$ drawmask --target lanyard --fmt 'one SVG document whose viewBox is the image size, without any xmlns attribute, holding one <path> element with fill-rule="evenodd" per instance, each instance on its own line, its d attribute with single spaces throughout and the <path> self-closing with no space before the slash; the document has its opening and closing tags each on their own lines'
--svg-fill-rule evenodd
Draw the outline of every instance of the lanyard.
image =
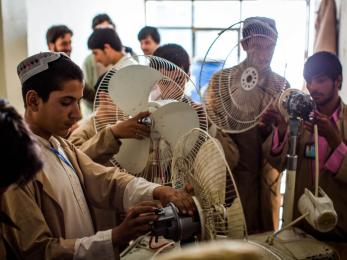
<svg viewBox="0 0 347 260">
<path fill-rule="evenodd" d="M 55 148 L 54 147 L 50 147 L 50 150 L 55 154 L 68 166 L 76 173 L 74 168 L 70 162 Z"/>
</svg>

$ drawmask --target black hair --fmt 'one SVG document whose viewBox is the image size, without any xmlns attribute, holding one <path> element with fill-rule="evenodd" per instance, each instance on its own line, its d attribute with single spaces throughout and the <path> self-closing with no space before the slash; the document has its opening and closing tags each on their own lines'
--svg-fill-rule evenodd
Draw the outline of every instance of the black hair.
<svg viewBox="0 0 347 260">
<path fill-rule="evenodd" d="M 53 91 L 60 90 L 63 88 L 62 83 L 68 80 L 78 80 L 83 82 L 83 73 L 79 66 L 76 64 L 69 58 L 63 55 L 58 59 L 48 63 L 48 69 L 45 70 L 31 77 L 22 84 L 22 94 L 24 103 L 27 103 L 25 99 L 26 95 L 29 90 L 35 90 L 39 96 L 45 102 L 49 99 L 49 94 Z"/>
<path fill-rule="evenodd" d="M 12 184 L 17 183 L 18 185 L 22 185 L 31 180 L 38 171 L 42 169 L 43 163 L 39 154 L 38 147 L 30 131 L 19 113 L 11 106 L 6 105 L 4 100 L 0 98 L 0 146 L 2 147 L 1 151 L 2 169 L 0 176 L 0 187 L 3 188 L 7 187 Z"/>
<path fill-rule="evenodd" d="M 99 14 L 94 17 L 92 21 L 92 30 L 95 30 L 97 25 L 98 25 L 106 21 L 107 22 L 113 26 L 114 28 L 115 26 L 115 25 L 112 20 L 106 13 L 101 13 L 103 14 Z"/>
<path fill-rule="evenodd" d="M 49 43 L 55 43 L 58 38 L 63 37 L 64 37 L 65 34 L 71 34 L 72 37 L 73 35 L 73 33 L 71 29 L 64 25 L 53 25 L 55 26 L 51 26 L 47 31 L 46 36 L 47 45 L 49 45 Z"/>
<path fill-rule="evenodd" d="M 105 44 L 109 44 L 114 50 L 118 51 L 122 51 L 123 47 L 120 39 L 118 35 L 113 29 L 108 28 L 104 28 L 102 29 L 96 29 L 90 36 L 88 40 L 88 48 L 91 49 L 100 49 L 104 50 L 104 46 Z"/>
<path fill-rule="evenodd" d="M 150 26 L 145 26 L 139 31 L 138 36 L 138 40 L 140 41 L 148 37 L 149 36 L 158 44 L 160 44 L 160 35 L 157 28 Z"/>
<path fill-rule="evenodd" d="M 190 59 L 188 54 L 185 49 L 181 46 L 177 44 L 169 43 L 171 44 L 166 44 L 157 48 L 153 54 L 153 56 L 157 56 L 161 58 L 163 58 L 173 63 L 184 70 L 187 74 L 189 73 L 190 65 Z"/>
<path fill-rule="evenodd" d="M 335 54 L 326 51 L 322 51 L 316 53 L 309 57 L 305 63 L 303 75 L 306 81 L 307 82 L 311 82 L 313 77 L 317 76 L 324 75 L 328 77 L 333 81 L 337 80 L 340 75 L 342 80 L 342 66 L 338 58 Z"/>
</svg>

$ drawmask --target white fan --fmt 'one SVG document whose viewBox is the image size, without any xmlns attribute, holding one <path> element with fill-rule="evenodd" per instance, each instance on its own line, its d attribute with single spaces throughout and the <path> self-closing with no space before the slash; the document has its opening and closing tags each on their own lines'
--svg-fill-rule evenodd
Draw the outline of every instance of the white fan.
<svg viewBox="0 0 347 260">
<path fill-rule="evenodd" d="M 158 222 L 154 223 L 153 231 L 154 235 L 163 235 L 170 239 L 193 242 L 188 238 L 195 235 L 195 240 L 220 240 L 246 244 L 261 253 L 260 257 L 255 259 L 283 259 L 287 260 L 302 259 L 334 259 L 334 250 L 329 246 L 316 240 L 297 229 L 284 231 L 280 233 L 269 233 L 247 236 L 246 226 L 242 208 L 236 185 L 224 156 L 221 146 L 217 139 L 211 137 L 205 132 L 199 129 L 194 129 L 181 137 L 177 143 L 173 152 L 172 169 L 172 183 L 176 188 L 189 190 L 193 190 L 197 213 L 195 217 L 180 215 L 173 205 L 166 207 L 159 215 Z"/>
<path fill-rule="evenodd" d="M 95 129 L 99 131 L 109 125 L 133 116 L 142 111 L 150 111 L 151 115 L 142 121 L 151 125 L 151 137 L 142 140 L 128 139 L 122 140 L 122 145 L 119 152 L 113 156 L 111 162 L 120 166 L 130 172 L 154 182 L 164 184 L 170 182 L 170 164 L 172 155 L 171 149 L 180 136 L 195 127 L 207 128 L 206 114 L 202 105 L 192 102 L 185 94 L 185 89 L 193 84 L 187 74 L 175 65 L 161 58 L 152 56 L 139 56 L 139 64 L 127 66 L 119 70 L 111 69 L 104 77 L 97 91 L 94 107 L 96 112 L 95 121 Z"/>
<path fill-rule="evenodd" d="M 272 71 L 268 58 L 265 58 L 255 52 L 260 49 L 265 52 L 271 52 L 271 48 L 276 44 L 276 32 L 269 26 L 266 31 L 257 25 L 247 25 L 248 36 L 245 36 L 241 42 L 237 42 L 232 48 L 230 40 L 232 33 L 243 31 L 244 22 L 239 22 L 222 31 L 211 45 L 205 56 L 200 75 L 209 69 L 209 63 L 218 63 L 222 64 L 221 69 L 212 76 L 206 89 L 202 89 L 207 112 L 209 118 L 217 127 L 225 132 L 232 133 L 240 133 L 249 130 L 258 124 L 258 119 L 289 84 L 284 77 Z M 284 75 L 285 68 L 284 61 L 281 65 L 283 69 L 279 74 Z M 231 46 L 231 48 L 225 48 L 225 46 Z M 229 50 L 226 52 L 221 50 Z M 222 43 L 224 48 L 221 48 Z M 246 49 L 248 53 L 246 56 Z"/>
<path fill-rule="evenodd" d="M 182 189 L 187 186 L 191 186 L 194 191 L 194 195 L 201 222 L 201 240 L 207 240 L 221 238 L 242 238 L 247 236 L 246 226 L 244 216 L 237 189 L 229 167 L 225 160 L 223 150 L 218 140 L 209 136 L 206 132 L 198 129 L 194 129 L 180 138 L 176 145 L 173 153 L 172 168 L 172 183 L 175 188 Z"/>
</svg>

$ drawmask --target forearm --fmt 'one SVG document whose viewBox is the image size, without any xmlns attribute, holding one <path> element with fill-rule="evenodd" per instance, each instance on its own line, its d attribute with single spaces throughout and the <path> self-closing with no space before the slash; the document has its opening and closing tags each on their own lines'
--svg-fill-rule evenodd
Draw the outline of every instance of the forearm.
<svg viewBox="0 0 347 260">
<path fill-rule="evenodd" d="M 74 247 L 74 255 L 73 259 L 79 260 L 80 259 L 94 259 L 103 260 L 103 259 L 107 260 L 112 259 L 119 258 L 119 253 L 117 244 L 112 240 L 112 230 L 107 230 L 105 231 L 99 231 L 93 236 L 76 239 Z"/>
<path fill-rule="evenodd" d="M 126 211 L 128 209 L 132 206 L 138 203 L 143 201 L 147 201 L 155 199 L 159 199 L 154 192 L 156 188 L 161 186 L 161 185 L 149 182 L 142 178 L 134 178 L 133 180 L 129 182 L 125 189 L 123 201 L 124 210 Z"/>
<path fill-rule="evenodd" d="M 84 141 L 78 148 L 96 162 L 103 164 L 109 161 L 112 157 L 114 155 L 118 152 L 121 144 L 120 140 L 114 137 L 112 131 L 108 128 L 106 128 L 101 131 L 97 133 L 89 139 Z"/>
</svg>

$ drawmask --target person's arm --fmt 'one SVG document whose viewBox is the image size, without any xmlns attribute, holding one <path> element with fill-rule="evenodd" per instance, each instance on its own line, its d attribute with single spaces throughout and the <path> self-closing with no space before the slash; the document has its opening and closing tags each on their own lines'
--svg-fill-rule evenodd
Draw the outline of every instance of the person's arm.
<svg viewBox="0 0 347 260">
<path fill-rule="evenodd" d="M 94 126 L 93 117 L 92 117 L 85 122 L 73 131 L 68 140 L 85 153 L 93 160 L 98 163 L 105 164 L 111 159 L 114 154 L 118 153 L 121 143 L 119 139 L 115 137 L 111 129 L 111 127 L 107 127 L 96 133 Z"/>
<path fill-rule="evenodd" d="M 70 143 L 71 142 L 96 162 L 101 164 L 105 164 L 118 152 L 121 145 L 120 139 L 132 138 L 140 140 L 149 136 L 150 130 L 149 126 L 139 123 L 139 120 L 145 117 L 149 116 L 150 112 L 141 112 L 132 118 L 122 121 L 120 121 L 112 125 L 108 126 L 96 133 L 94 126 L 94 117 L 91 117 L 86 123 L 75 129 L 69 138 Z"/>
<path fill-rule="evenodd" d="M 14 228 L 6 225 L 2 225 L 1 228 L 2 235 L 10 245 L 15 253 L 17 254 L 18 259 L 73 259 L 75 239 L 65 239 L 54 237 L 51 232 L 42 213 L 38 203 L 35 199 L 35 195 L 32 184 L 31 182 L 28 185 L 22 188 L 12 187 L 3 195 L 1 206 L 1 210 L 10 217 L 13 222 L 17 225 L 19 229 Z"/>
<path fill-rule="evenodd" d="M 329 171 L 337 180 L 342 182 L 347 183 L 347 161 L 346 159 L 347 149 L 346 145 L 343 140 L 341 133 L 336 126 L 328 116 L 317 111 L 315 111 L 313 116 L 314 118 L 314 122 L 317 126 L 319 135 L 324 137 L 328 143 L 329 147 L 331 148 L 332 152 L 325 164 L 325 169 Z M 313 133 L 314 124 L 309 122 L 305 122 L 304 126 L 307 131 Z"/>
<path fill-rule="evenodd" d="M 158 217 L 153 214 L 146 216 L 140 216 L 141 213 L 152 213 L 155 209 L 154 204 L 139 205 L 130 210 L 125 220 L 122 224 L 115 228 L 98 232 L 94 235 L 75 239 L 64 239 L 60 237 L 54 237 L 42 212 L 40 206 L 40 200 L 36 201 L 43 194 L 36 194 L 33 183 L 29 183 L 28 185 L 22 188 L 12 187 L 4 196 L 2 203 L 2 211 L 6 213 L 13 221 L 17 225 L 18 229 L 5 225 L 1 226 L 2 234 L 15 253 L 18 259 L 72 259 L 76 260 L 89 259 L 107 260 L 112 259 L 119 259 L 119 247 L 143 234 L 149 231 L 149 222 L 154 220 Z M 35 185 L 41 185 L 40 183 Z"/>
<path fill-rule="evenodd" d="M 334 150 L 326 162 L 324 167 L 331 173 L 339 180 L 345 182 L 347 182 L 347 164 L 346 160 L 347 156 L 347 145 L 343 142 L 341 142 Z"/>
</svg>

